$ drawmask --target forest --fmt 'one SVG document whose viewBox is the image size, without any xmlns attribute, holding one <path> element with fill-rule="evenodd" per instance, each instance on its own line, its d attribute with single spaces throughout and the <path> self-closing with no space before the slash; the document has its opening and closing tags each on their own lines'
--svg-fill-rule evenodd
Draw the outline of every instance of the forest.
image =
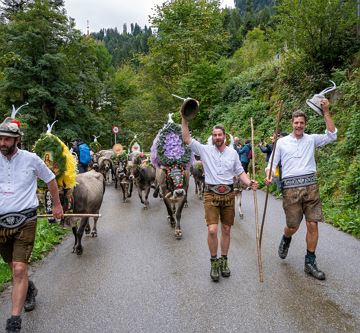
<svg viewBox="0 0 360 333">
<path fill-rule="evenodd" d="M 201 111 L 191 123 L 192 135 L 205 141 L 215 123 L 222 123 L 232 135 L 240 137 L 242 143 L 250 137 L 250 117 L 254 119 L 256 145 L 269 139 L 275 129 L 276 117 L 281 107 L 281 131 L 291 132 L 290 114 L 297 109 L 305 111 L 309 118 L 307 133 L 322 133 L 325 129 L 324 120 L 306 105 L 306 99 L 332 85 L 329 80 L 336 82 L 337 89 L 329 95 L 331 113 L 338 131 L 338 141 L 317 151 L 318 176 L 326 220 L 342 230 L 360 237 L 360 112 L 360 0 L 234 0 L 234 8 L 221 8 L 219 0 L 168 0 L 154 9 L 148 26 L 141 27 L 135 22 L 129 25 L 119 22 L 119 26 L 86 35 L 76 29 L 74 20 L 67 15 L 63 0 L 1 0 L 0 21 L 0 112 L 2 119 L 10 114 L 11 107 L 29 103 L 18 115 L 24 132 L 23 147 L 30 150 L 48 123 L 59 120 L 52 131 L 66 143 L 78 138 L 91 143 L 95 134 L 103 148 L 111 148 L 114 143 L 113 124 L 120 127 L 117 140 L 126 147 L 136 134 L 145 152 L 149 149 L 156 134 L 166 121 L 168 113 L 174 113 L 174 119 L 180 123 L 179 110 L 182 103 L 171 94 L 198 99 Z M 255 149 L 257 179 L 263 185 L 265 158 L 259 149 Z"/>
</svg>

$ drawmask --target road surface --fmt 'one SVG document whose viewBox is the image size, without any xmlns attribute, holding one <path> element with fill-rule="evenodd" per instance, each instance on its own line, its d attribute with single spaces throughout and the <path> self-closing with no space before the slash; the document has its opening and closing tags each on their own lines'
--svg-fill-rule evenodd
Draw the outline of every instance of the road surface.
<svg viewBox="0 0 360 333">
<path fill-rule="evenodd" d="M 250 190 L 243 195 L 244 219 L 237 218 L 233 228 L 229 257 L 231 278 L 221 278 L 219 283 L 212 282 L 209 275 L 210 268 L 206 229 L 202 203 L 193 193 L 192 184 L 189 195 L 189 208 L 184 209 L 182 220 L 183 238 L 177 241 L 167 220 L 165 207 L 162 201 L 151 197 L 149 210 L 143 210 L 136 194 L 126 203 L 122 203 L 121 193 L 108 184 L 99 222 L 97 238 L 85 237 L 83 256 L 72 254 L 73 239 L 72 234 L 44 260 L 31 268 L 31 278 L 39 289 L 36 309 L 32 312 L 23 314 L 23 332 L 35 333 L 80 332 L 295 332 L 360 332 L 360 241 L 326 224 L 320 224 L 320 236 L 317 253 L 318 266 L 327 274 L 326 281 L 318 281 L 304 273 L 305 237 L 305 224 L 293 238 L 288 257 L 282 261 L 277 255 L 277 249 L 282 233 L 284 218 L 280 200 L 270 197 L 263 241 L 263 255 L 264 283 L 259 282 L 256 254 L 253 196 Z M 10 287 L 0 295 L 0 325 L 4 325 L 10 313 Z M 262 191 L 257 191 L 261 218 L 265 195 Z"/>
</svg>

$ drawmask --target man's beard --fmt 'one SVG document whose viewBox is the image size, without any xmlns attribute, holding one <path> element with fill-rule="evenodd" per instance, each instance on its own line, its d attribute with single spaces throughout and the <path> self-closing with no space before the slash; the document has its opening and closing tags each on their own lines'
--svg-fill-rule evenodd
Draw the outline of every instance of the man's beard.
<svg viewBox="0 0 360 333">
<path fill-rule="evenodd" d="M 213 140 L 213 145 L 215 145 L 217 147 L 221 147 L 224 141 L 225 140 Z"/>
<path fill-rule="evenodd" d="M 14 152 L 16 148 L 17 142 L 16 144 L 16 140 L 13 145 L 9 147 L 5 146 L 5 145 L 0 147 L 1 153 L 5 156 L 11 156 Z"/>
</svg>

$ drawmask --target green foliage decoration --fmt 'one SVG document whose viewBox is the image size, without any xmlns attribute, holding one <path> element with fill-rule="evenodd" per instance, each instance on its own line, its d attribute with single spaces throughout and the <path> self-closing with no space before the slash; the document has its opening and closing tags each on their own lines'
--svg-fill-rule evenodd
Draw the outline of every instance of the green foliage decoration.
<svg viewBox="0 0 360 333">
<path fill-rule="evenodd" d="M 93 141 L 93 142 L 90 143 L 89 146 L 91 150 L 95 153 L 99 152 L 102 148 L 101 144 L 98 142 Z"/>
<path fill-rule="evenodd" d="M 121 161 L 122 162 L 123 162 L 127 161 L 128 155 L 124 150 L 121 154 L 117 155 L 115 155 L 111 156 L 111 160 L 115 162 Z"/>
<path fill-rule="evenodd" d="M 47 133 L 43 133 L 35 144 L 33 150 L 39 157 L 43 159 L 46 152 L 51 152 L 52 156 L 52 161 L 56 162 L 58 167 L 58 171 L 56 174 L 56 179 L 60 178 L 66 170 L 66 160 L 63 154 L 63 148 L 59 139 L 59 138 L 54 135 Z M 46 187 L 46 186 L 43 182 L 39 180 L 39 186 Z"/>
</svg>

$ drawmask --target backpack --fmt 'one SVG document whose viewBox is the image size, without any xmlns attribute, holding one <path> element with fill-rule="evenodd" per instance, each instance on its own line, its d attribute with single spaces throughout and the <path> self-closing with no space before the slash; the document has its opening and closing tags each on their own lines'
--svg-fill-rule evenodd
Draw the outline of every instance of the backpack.
<svg viewBox="0 0 360 333">
<path fill-rule="evenodd" d="M 252 159 L 252 149 L 250 149 L 248 154 L 247 157 L 249 160 Z"/>
<path fill-rule="evenodd" d="M 88 165 L 90 162 L 91 161 L 90 150 L 89 146 L 87 144 L 83 143 L 84 144 L 79 145 L 79 163 L 83 165 Z"/>
</svg>

